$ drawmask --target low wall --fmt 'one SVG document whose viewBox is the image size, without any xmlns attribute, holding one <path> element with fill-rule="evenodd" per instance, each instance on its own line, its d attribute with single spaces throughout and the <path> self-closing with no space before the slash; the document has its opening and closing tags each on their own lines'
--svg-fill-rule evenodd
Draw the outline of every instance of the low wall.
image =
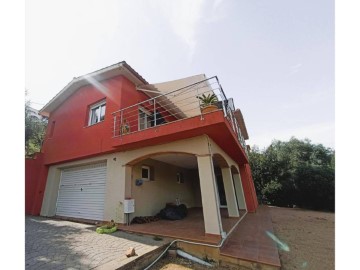
<svg viewBox="0 0 360 270">
<path fill-rule="evenodd" d="M 47 167 L 43 165 L 43 153 L 37 153 L 34 158 L 29 158 L 25 159 L 25 214 L 32 215 L 40 215 L 40 211 L 44 193 L 46 181 L 47 173 Z"/>
</svg>

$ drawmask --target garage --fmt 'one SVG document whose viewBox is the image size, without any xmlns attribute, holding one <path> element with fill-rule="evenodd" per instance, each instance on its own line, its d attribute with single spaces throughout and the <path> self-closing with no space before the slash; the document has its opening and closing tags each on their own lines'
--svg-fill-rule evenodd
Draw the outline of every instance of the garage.
<svg viewBox="0 0 360 270">
<path fill-rule="evenodd" d="M 61 176 L 56 207 L 56 215 L 58 216 L 98 220 L 104 220 L 104 214 L 105 191 L 106 183 L 106 162 L 93 164 L 84 166 L 65 169 L 61 170 Z"/>
</svg>

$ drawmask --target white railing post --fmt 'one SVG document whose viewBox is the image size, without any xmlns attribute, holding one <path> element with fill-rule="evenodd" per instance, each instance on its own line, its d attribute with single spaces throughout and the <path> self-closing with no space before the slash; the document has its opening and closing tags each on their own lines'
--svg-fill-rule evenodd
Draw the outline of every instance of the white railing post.
<svg viewBox="0 0 360 270">
<path fill-rule="evenodd" d="M 203 120 L 203 116 L 202 112 L 201 107 L 199 96 L 199 89 L 200 88 L 196 87 L 196 91 L 197 91 L 196 97 L 198 100 L 199 107 L 200 111 L 201 118 L 199 119 Z"/>
<path fill-rule="evenodd" d="M 230 113 L 230 118 L 232 126 L 234 132 L 236 132 L 235 129 L 234 125 L 234 121 L 232 111 L 229 107 L 230 111 L 229 115 Z"/>
<path fill-rule="evenodd" d="M 123 129 L 122 131 L 123 127 L 123 123 L 124 125 L 123 120 L 123 110 L 121 110 L 120 125 L 120 134 L 122 137 Z"/>
<path fill-rule="evenodd" d="M 224 117 L 228 116 L 227 115 L 226 108 L 225 100 L 222 100 L 222 106 L 224 114 Z"/>
<path fill-rule="evenodd" d="M 153 100 L 154 106 L 153 110 L 154 118 L 154 126 L 156 126 L 156 100 L 155 99 Z"/>
<path fill-rule="evenodd" d="M 113 137 L 117 136 L 116 135 L 116 114 L 114 117 L 114 122 L 113 133 Z"/>
</svg>

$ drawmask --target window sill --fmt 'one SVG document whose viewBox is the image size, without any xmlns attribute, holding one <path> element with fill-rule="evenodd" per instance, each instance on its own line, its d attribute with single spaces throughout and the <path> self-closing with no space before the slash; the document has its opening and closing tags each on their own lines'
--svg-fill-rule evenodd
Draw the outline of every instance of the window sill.
<svg viewBox="0 0 360 270">
<path fill-rule="evenodd" d="M 95 123 L 91 125 L 84 126 L 84 128 L 87 128 L 95 126 L 104 122 L 106 120 L 102 120 L 102 121 Z"/>
</svg>

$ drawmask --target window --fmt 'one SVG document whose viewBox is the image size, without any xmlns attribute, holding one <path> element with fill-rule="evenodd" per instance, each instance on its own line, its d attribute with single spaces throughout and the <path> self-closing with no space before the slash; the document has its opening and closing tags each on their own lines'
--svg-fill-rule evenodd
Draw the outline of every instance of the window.
<svg viewBox="0 0 360 270">
<path fill-rule="evenodd" d="M 148 166 L 142 166 L 141 178 L 145 181 L 150 181 L 150 167 Z"/>
<path fill-rule="evenodd" d="M 151 120 L 150 116 L 151 116 L 150 112 L 141 107 L 139 109 L 139 130 L 147 129 L 147 128 L 151 127 Z"/>
<path fill-rule="evenodd" d="M 100 122 L 104 120 L 105 116 L 106 104 L 106 102 L 104 101 L 100 103 L 98 103 L 90 107 L 89 116 L 89 121 L 88 125 L 92 125 Z"/>
</svg>

